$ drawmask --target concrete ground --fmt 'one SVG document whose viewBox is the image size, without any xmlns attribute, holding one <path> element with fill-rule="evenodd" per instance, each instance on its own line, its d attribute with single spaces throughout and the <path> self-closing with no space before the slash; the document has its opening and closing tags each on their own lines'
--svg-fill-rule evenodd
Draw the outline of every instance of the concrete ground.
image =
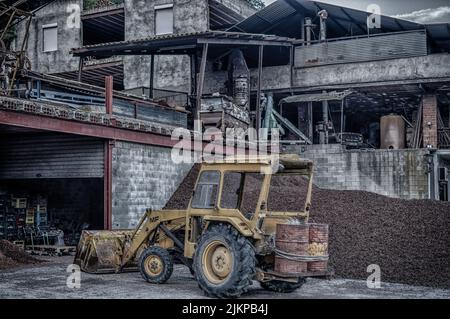
<svg viewBox="0 0 450 319">
<path fill-rule="evenodd" d="M 129 273 L 114 275 L 97 275 L 81 274 L 81 289 L 69 289 L 66 284 L 69 273 L 66 272 L 67 266 L 73 262 L 73 257 L 61 257 L 59 258 L 46 258 L 48 262 L 37 265 L 23 267 L 6 271 L 0 271 L 0 299 L 16 298 L 25 299 L 43 299 L 47 298 L 58 299 L 194 299 L 205 298 L 187 268 L 183 266 L 176 266 L 172 277 L 166 285 L 151 285 L 144 282 L 139 273 Z M 317 298 L 324 299 L 338 299 L 342 298 L 351 299 L 365 299 L 369 298 L 380 299 L 450 299 L 450 290 L 447 290 L 383 283 L 381 289 L 368 289 L 365 281 L 337 279 L 331 280 L 309 279 L 302 288 L 291 294 L 277 294 L 263 290 L 256 281 L 245 298 L 256 299 L 274 299 L 278 298 L 301 299 Z"/>
</svg>

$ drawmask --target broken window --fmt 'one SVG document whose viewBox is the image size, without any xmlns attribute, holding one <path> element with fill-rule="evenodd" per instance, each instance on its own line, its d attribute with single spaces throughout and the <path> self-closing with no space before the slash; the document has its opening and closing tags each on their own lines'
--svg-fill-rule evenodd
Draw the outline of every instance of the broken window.
<svg viewBox="0 0 450 319">
<path fill-rule="evenodd" d="M 43 26 L 43 50 L 44 52 L 48 52 L 57 51 L 58 49 L 58 39 L 57 35 L 58 31 L 58 28 L 56 23 L 52 24 L 46 25 Z"/>
<path fill-rule="evenodd" d="M 192 208 L 203 209 L 210 209 L 215 207 L 217 202 L 217 198 L 220 179 L 220 173 L 216 171 L 206 171 L 201 174 L 194 196 L 192 204 Z"/>
<path fill-rule="evenodd" d="M 155 34 L 158 35 L 166 34 L 170 34 L 174 33 L 174 21 L 173 6 L 174 5 L 171 4 L 167 5 L 155 6 Z"/>
</svg>

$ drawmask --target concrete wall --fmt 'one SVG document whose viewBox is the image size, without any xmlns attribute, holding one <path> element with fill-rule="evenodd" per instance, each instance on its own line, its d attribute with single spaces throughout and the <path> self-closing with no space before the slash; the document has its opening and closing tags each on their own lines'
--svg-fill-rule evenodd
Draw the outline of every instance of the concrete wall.
<svg viewBox="0 0 450 319">
<path fill-rule="evenodd" d="M 81 37 L 79 28 L 71 28 L 67 21 L 72 13 L 67 11 L 70 5 L 79 5 L 81 9 L 82 0 L 58 0 L 49 5 L 42 10 L 38 11 L 32 21 L 30 29 L 30 37 L 28 43 L 27 54 L 31 62 L 32 69 L 38 72 L 47 73 L 56 73 L 76 70 L 78 67 L 78 58 L 73 58 L 70 53 L 71 48 L 81 47 Z M 58 23 L 58 51 L 48 52 L 43 52 L 43 31 L 42 26 L 54 23 Z M 21 39 L 23 39 L 26 27 L 26 22 L 22 22 L 18 27 L 18 37 L 17 46 L 21 43 Z"/>
<path fill-rule="evenodd" d="M 38 12 L 33 20 L 28 47 L 28 54 L 32 63 L 33 70 L 45 73 L 57 73 L 78 70 L 78 58 L 73 58 L 70 54 L 70 49 L 82 46 L 81 32 L 79 28 L 69 29 L 66 22 L 70 14 L 66 12 L 69 4 L 77 4 L 82 8 L 82 0 L 59 0 Z M 155 14 L 154 7 L 158 5 L 174 3 L 174 32 L 178 34 L 206 31 L 209 29 L 209 9 L 208 0 L 124 0 L 125 14 L 125 40 L 130 40 L 146 38 L 155 35 L 155 29 L 154 18 Z M 166 57 L 156 57 L 155 76 L 155 88 L 189 92 L 190 86 L 190 61 L 188 57 Z M 124 56 L 124 78 L 125 90 L 141 87 L 150 87 L 150 56 Z M 58 22 L 58 34 L 59 50 L 55 52 L 44 53 L 42 39 L 42 25 L 48 24 Z M 223 4 L 242 15 L 249 16 L 255 12 L 245 1 L 218 0 Z M 18 38 L 22 40 L 26 23 L 22 23 L 19 28 Z"/>
<path fill-rule="evenodd" d="M 154 6 L 173 3 L 174 5 L 174 32 L 178 34 L 205 31 L 209 29 L 208 0 L 196 0 L 194 5 L 193 1 L 177 0 L 154 0 L 150 1 L 138 0 L 129 0 L 125 2 L 125 30 L 126 40 L 133 40 L 151 37 L 155 35 L 155 26 L 154 19 L 155 13 Z M 189 92 L 190 84 L 190 59 L 186 56 L 160 56 L 155 58 L 155 79 L 154 77 L 155 88 L 185 92 Z M 149 87 L 150 83 L 150 56 L 144 56 L 140 57 L 128 56 L 124 57 L 125 89 L 132 89 L 138 87 Z"/>
<path fill-rule="evenodd" d="M 142 216 L 148 208 L 157 209 L 162 209 L 193 166 L 189 164 L 174 164 L 171 159 L 171 149 L 139 144 L 121 142 L 117 142 L 113 152 L 113 229 L 130 229 L 135 227 Z"/>
<path fill-rule="evenodd" d="M 286 89 L 290 87 L 291 75 L 291 69 L 289 65 L 284 66 L 263 67 L 261 86 L 263 90 Z M 227 71 L 213 71 L 213 63 L 208 63 L 206 71 L 204 92 L 207 94 L 218 92 L 223 89 L 225 82 L 228 80 Z M 258 69 L 250 69 L 251 77 L 251 90 L 257 90 L 257 85 Z"/>
<path fill-rule="evenodd" d="M 326 189 L 351 190 L 359 190 L 371 192 L 395 198 L 412 199 L 428 199 L 428 183 L 427 166 L 424 156 L 429 152 L 425 149 L 419 150 L 346 150 L 340 145 L 313 145 L 315 146 L 286 147 L 285 152 L 299 153 L 302 157 L 313 160 L 315 164 L 315 182 L 317 186 Z"/>
<path fill-rule="evenodd" d="M 313 87 L 330 85 L 353 84 L 401 80 L 413 80 L 431 78 L 450 77 L 450 55 L 446 54 L 436 54 L 428 56 L 390 60 L 359 63 L 340 64 L 306 68 L 299 68 L 294 70 L 294 87 Z"/>
</svg>

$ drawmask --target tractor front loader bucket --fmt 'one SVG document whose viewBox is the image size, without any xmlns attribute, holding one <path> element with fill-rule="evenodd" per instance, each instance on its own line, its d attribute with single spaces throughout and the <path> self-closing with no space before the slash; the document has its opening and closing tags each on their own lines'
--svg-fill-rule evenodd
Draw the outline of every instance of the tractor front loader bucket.
<svg viewBox="0 0 450 319">
<path fill-rule="evenodd" d="M 121 258 L 126 244 L 133 235 L 133 231 L 84 231 L 81 236 L 77 250 L 74 263 L 80 267 L 82 271 L 89 273 L 96 274 L 116 273 L 128 270 L 137 270 L 137 265 L 130 262 L 125 267 L 121 268 Z"/>
</svg>

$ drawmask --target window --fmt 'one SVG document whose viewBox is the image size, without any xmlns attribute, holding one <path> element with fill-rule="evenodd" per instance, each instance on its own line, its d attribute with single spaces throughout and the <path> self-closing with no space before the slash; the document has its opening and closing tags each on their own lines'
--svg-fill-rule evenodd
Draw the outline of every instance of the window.
<svg viewBox="0 0 450 319">
<path fill-rule="evenodd" d="M 221 197 L 221 208 L 228 209 L 239 209 L 249 221 L 252 219 L 257 207 L 265 176 L 258 173 L 250 173 L 226 172 L 223 178 L 223 189 Z"/>
<path fill-rule="evenodd" d="M 200 177 L 194 196 L 192 203 L 192 208 L 203 209 L 210 209 L 215 207 L 217 202 L 218 191 L 220 179 L 220 173 L 216 171 L 204 171 Z"/>
<path fill-rule="evenodd" d="M 243 183 L 242 197 L 240 205 L 240 210 L 249 221 L 253 218 L 254 214 L 258 208 L 258 203 L 260 194 L 264 183 L 265 175 L 257 173 L 245 173 L 245 179 Z"/>
<path fill-rule="evenodd" d="M 174 31 L 174 21 L 173 8 L 173 4 L 171 4 L 167 5 L 155 6 L 155 34 L 157 35 L 168 34 L 172 34 Z"/>
<path fill-rule="evenodd" d="M 223 189 L 221 199 L 221 208 L 228 209 L 239 209 L 239 202 L 240 198 L 243 179 L 244 174 L 235 172 L 227 172 L 224 176 L 223 185 Z"/>
<path fill-rule="evenodd" d="M 58 35 L 57 37 L 58 32 L 58 28 L 56 23 L 54 24 L 44 25 L 43 28 L 43 50 L 44 52 L 48 52 L 57 51 L 58 49 Z"/>
</svg>

